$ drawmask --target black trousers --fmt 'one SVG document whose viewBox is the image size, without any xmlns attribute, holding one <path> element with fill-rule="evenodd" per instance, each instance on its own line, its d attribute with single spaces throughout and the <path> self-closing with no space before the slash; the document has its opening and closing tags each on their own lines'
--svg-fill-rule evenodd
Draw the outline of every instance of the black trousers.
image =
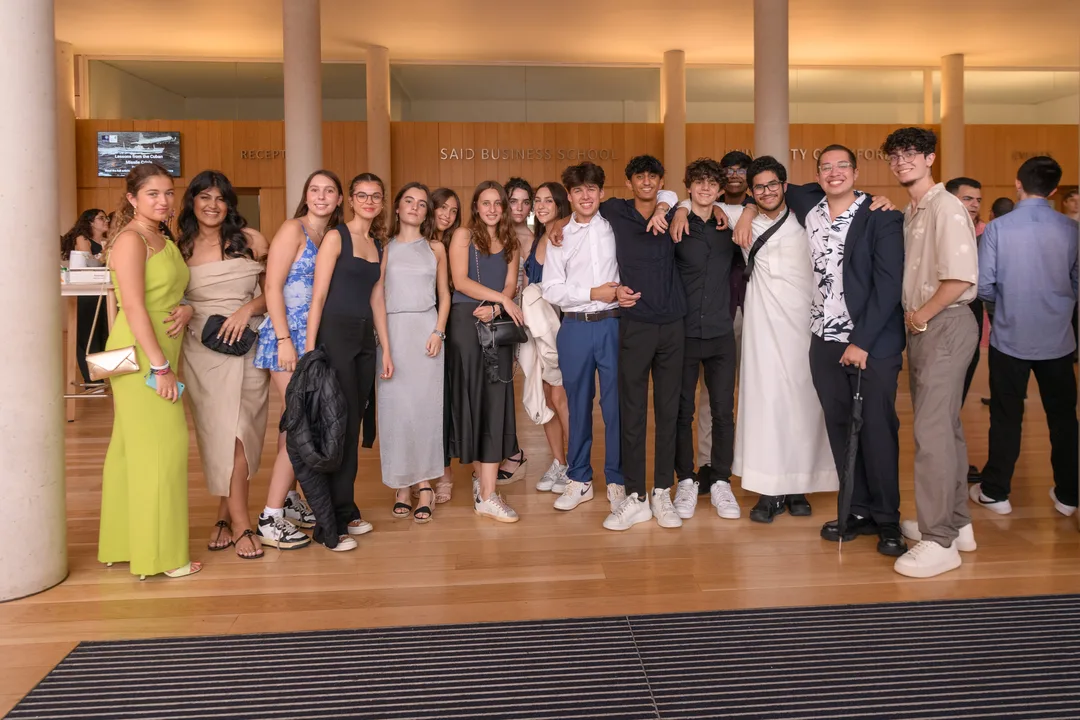
<svg viewBox="0 0 1080 720">
<path fill-rule="evenodd" d="M 991 346 L 989 352 L 991 392 L 990 405 L 989 459 L 982 473 L 982 493 L 993 500 L 1007 500 L 1011 491 L 1011 481 L 1020 452 L 1025 395 L 1030 374 L 1034 372 L 1046 415 L 1051 447 L 1051 461 L 1057 498 L 1066 505 L 1078 506 L 1078 422 L 1076 413 L 1077 387 L 1071 354 L 1057 359 L 1031 361 L 1012 357 Z"/>
<path fill-rule="evenodd" d="M 900 517 L 899 464 L 899 421 L 895 407 L 898 377 L 902 363 L 902 355 L 898 354 L 884 358 L 869 358 L 861 380 L 860 393 L 863 399 L 862 412 L 863 421 L 856 460 L 851 511 L 863 517 L 870 517 L 877 523 L 898 523 Z M 844 476 L 848 438 L 857 379 L 858 367 L 839 365 L 847 344 L 828 342 L 813 334 L 809 352 L 812 378 L 822 406 L 829 440 L 839 475 Z"/>
<path fill-rule="evenodd" d="M 101 300 L 96 328 L 94 328 L 94 316 L 99 304 L 99 297 L 77 297 L 77 306 L 76 350 L 77 362 L 80 372 L 85 383 L 91 382 L 85 357 L 88 344 L 92 353 L 104 351 L 109 331 L 105 300 Z M 91 328 L 95 329 L 91 340 Z"/>
<path fill-rule="evenodd" d="M 357 471 L 361 421 L 369 403 L 376 372 L 376 342 L 372 320 L 323 312 L 317 343 L 325 348 L 329 361 L 337 376 L 347 404 L 348 412 L 342 459 L 339 468 L 330 475 L 330 491 L 337 524 L 336 532 L 339 536 L 347 533 L 347 527 L 350 522 L 362 518 L 354 499 L 354 488 Z M 315 527 L 314 540 L 323 542 L 322 534 L 330 529 Z"/>
<path fill-rule="evenodd" d="M 655 438 L 654 469 L 654 487 L 664 489 L 672 487 L 674 478 L 676 427 L 683 369 L 684 337 L 684 323 L 682 319 L 668 324 L 653 324 L 620 317 L 619 402 L 622 432 L 621 441 L 622 468 L 626 494 L 638 493 L 639 498 L 646 498 L 646 457 L 649 378 L 652 374 Z"/>
<path fill-rule="evenodd" d="M 978 329 L 978 342 L 972 359 L 969 365 L 965 376 L 961 404 L 961 408 L 966 400 L 975 372 L 979 362 L 981 353 L 980 350 L 983 336 L 984 316 L 984 306 L 982 301 L 976 298 L 969 305 L 975 317 Z"/>
<path fill-rule="evenodd" d="M 710 462 L 714 479 L 730 479 L 735 435 L 734 414 L 734 397 L 736 373 L 736 347 L 734 331 L 723 336 L 706 340 L 691 338 L 685 338 L 682 381 L 677 420 L 675 467 L 676 477 L 682 479 L 694 477 L 694 447 L 692 434 L 699 369 L 704 367 L 704 380 L 708 393 L 710 408 L 700 408 L 702 413 L 711 412 L 712 442 Z"/>
</svg>

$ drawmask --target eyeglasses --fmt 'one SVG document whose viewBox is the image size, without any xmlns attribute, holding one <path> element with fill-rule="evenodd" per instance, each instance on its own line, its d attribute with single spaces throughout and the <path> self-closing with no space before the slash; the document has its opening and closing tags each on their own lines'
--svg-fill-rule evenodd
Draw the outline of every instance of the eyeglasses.
<svg viewBox="0 0 1080 720">
<path fill-rule="evenodd" d="M 912 162 L 916 156 L 922 154 L 918 151 L 913 149 L 909 149 L 904 151 L 893 152 L 888 155 L 888 159 L 890 166 L 897 166 L 901 161 L 908 163 Z"/>
<path fill-rule="evenodd" d="M 779 180 L 775 180 L 763 185 L 759 184 L 752 186 L 752 190 L 755 195 L 762 194 L 767 191 L 772 192 L 776 192 L 781 188 L 782 184 Z"/>
<path fill-rule="evenodd" d="M 379 193 L 369 194 L 362 192 L 358 192 L 353 195 L 353 197 L 359 204 L 365 204 L 369 202 L 377 204 L 383 201 L 383 195 Z"/>
<path fill-rule="evenodd" d="M 747 172 L 745 168 L 728 168 L 723 170 L 724 177 L 746 177 Z"/>
<path fill-rule="evenodd" d="M 846 171 L 851 169 L 854 167 L 852 163 L 848 161 L 841 161 L 834 164 L 828 163 L 824 164 L 819 167 L 819 173 L 826 174 L 830 172 L 834 169 L 842 171 Z"/>
</svg>

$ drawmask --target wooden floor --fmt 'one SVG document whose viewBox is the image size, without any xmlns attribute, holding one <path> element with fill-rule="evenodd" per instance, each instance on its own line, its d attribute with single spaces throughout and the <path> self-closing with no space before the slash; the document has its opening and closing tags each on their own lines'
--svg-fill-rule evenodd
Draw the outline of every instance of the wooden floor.
<svg viewBox="0 0 1080 720">
<path fill-rule="evenodd" d="M 223 634 L 781 606 L 1080 592 L 1080 543 L 1076 518 L 1062 518 L 1051 506 L 1048 432 L 1035 384 L 1029 394 L 1022 455 L 1017 468 L 1012 515 L 1003 518 L 981 508 L 972 508 L 979 551 L 965 556 L 962 568 L 931 580 L 909 580 L 894 573 L 891 560 L 876 554 L 872 538 L 846 545 L 843 554 L 817 536 L 820 524 L 835 517 L 835 494 L 811 496 L 815 514 L 808 518 L 779 517 L 770 527 L 751 523 L 746 515 L 754 499 L 735 488 L 744 508 L 741 521 L 720 520 L 706 501 L 699 504 L 697 515 L 678 530 L 664 530 L 651 523 L 617 534 L 600 527 L 608 508 L 603 496 L 567 514 L 552 509 L 553 496 L 532 487 L 551 460 L 541 428 L 519 418 L 519 438 L 530 458 L 527 479 L 503 489 L 523 520 L 511 526 L 476 518 L 469 505 L 469 469 L 457 469 L 454 499 L 436 510 L 433 522 L 424 526 L 391 518 L 392 493 L 381 485 L 377 452 L 362 450 L 356 497 L 376 532 L 362 537 L 357 551 L 336 554 L 317 546 L 291 552 L 268 551 L 261 561 L 244 561 L 230 551 L 211 553 L 204 548 L 217 506 L 205 489 L 192 432 L 190 500 L 192 557 L 206 563 L 195 577 L 173 580 L 159 576 L 139 583 L 123 565 L 108 569 L 96 562 L 101 467 L 111 428 L 111 404 L 95 400 L 81 402 L 78 421 L 67 426 L 69 578 L 61 585 L 36 596 L 0 605 L 0 712 L 6 712 L 81 640 Z M 963 415 L 973 462 L 979 466 L 986 458 L 988 411 L 978 400 L 986 390 L 985 356 Z M 911 411 L 904 375 L 900 394 L 903 511 L 913 517 Z M 253 517 L 263 503 L 274 449 L 273 421 L 251 497 Z M 593 467 L 602 467 L 603 435 L 597 432 Z"/>
</svg>

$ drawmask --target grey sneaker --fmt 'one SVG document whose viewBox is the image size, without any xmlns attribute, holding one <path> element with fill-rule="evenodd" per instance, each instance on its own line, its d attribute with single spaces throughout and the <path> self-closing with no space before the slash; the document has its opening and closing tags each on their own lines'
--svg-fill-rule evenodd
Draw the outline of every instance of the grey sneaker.
<svg viewBox="0 0 1080 720">
<path fill-rule="evenodd" d="M 297 527 L 304 528 L 313 528 L 316 523 L 315 517 L 309 505 L 297 494 L 290 493 L 287 497 L 284 503 L 284 511 L 286 519 Z"/>
</svg>

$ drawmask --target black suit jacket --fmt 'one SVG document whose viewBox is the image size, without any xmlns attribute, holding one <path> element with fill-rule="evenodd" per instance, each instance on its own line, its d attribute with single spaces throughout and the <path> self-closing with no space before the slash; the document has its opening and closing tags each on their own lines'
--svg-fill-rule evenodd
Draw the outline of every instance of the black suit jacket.
<svg viewBox="0 0 1080 720">
<path fill-rule="evenodd" d="M 849 336 L 849 342 L 868 352 L 870 356 L 881 358 L 900 354 L 906 346 L 906 332 L 901 301 L 904 260 L 903 214 L 899 211 L 871 211 L 869 197 L 858 209 L 849 228 L 845 245 L 843 277 L 845 301 L 855 329 Z M 792 212 L 805 227 L 806 217 L 825 195 L 818 183 L 804 185 L 789 185 L 786 200 Z"/>
</svg>

